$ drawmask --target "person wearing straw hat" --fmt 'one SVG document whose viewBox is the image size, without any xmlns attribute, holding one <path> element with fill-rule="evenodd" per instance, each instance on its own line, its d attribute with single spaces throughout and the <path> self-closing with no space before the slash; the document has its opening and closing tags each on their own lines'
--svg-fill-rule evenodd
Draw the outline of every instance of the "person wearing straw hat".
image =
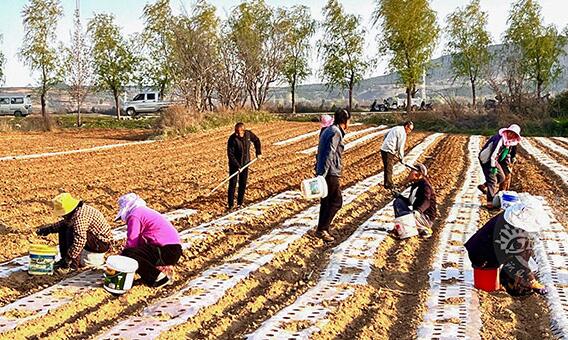
<svg viewBox="0 0 568 340">
<path fill-rule="evenodd" d="M 99 266 L 103 263 L 89 263 L 87 254 L 91 253 L 100 254 L 104 254 L 109 250 L 112 239 L 112 235 L 110 226 L 101 212 L 95 208 L 75 198 L 70 193 L 61 193 L 52 200 L 53 211 L 55 215 L 63 218 L 59 222 L 39 228 L 36 233 L 41 236 L 46 236 L 53 233 L 57 233 L 59 240 L 59 247 L 61 258 L 62 259 L 55 264 L 55 268 L 66 269 L 70 267 L 78 268 L 84 265 L 90 265 Z M 101 259 L 102 262 L 103 256 L 94 256 L 93 258 Z"/>
<path fill-rule="evenodd" d="M 395 199 L 393 203 L 395 218 L 409 214 L 413 214 L 415 218 L 418 231 L 420 236 L 424 238 L 429 238 L 432 234 L 432 226 L 437 214 L 437 205 L 435 192 L 430 183 L 428 177 L 428 172 L 426 166 L 420 163 L 416 163 L 407 178 L 411 184 L 409 197 L 405 197 L 398 193 L 395 194 Z"/>
<path fill-rule="evenodd" d="M 238 182 L 237 204 L 238 208 L 243 206 L 248 176 L 248 168 L 241 169 L 251 161 L 250 156 L 250 152 L 251 142 L 254 146 L 257 159 L 261 159 L 262 155 L 261 148 L 261 140 L 251 131 L 245 129 L 244 123 L 240 122 L 235 125 L 234 132 L 229 138 L 227 144 L 227 151 L 229 166 L 229 174 L 239 173 L 238 175 L 230 179 L 228 191 L 228 210 L 232 210 L 234 205 L 234 197 Z"/>
<path fill-rule="evenodd" d="M 501 266 L 500 275 L 501 284 L 511 296 L 519 296 L 528 295 L 534 292 L 543 295 L 547 293 L 546 287 L 537 281 L 530 265 L 533 255 L 533 243 L 531 234 L 535 234 L 548 225 L 550 221 L 540 202 L 535 197 L 523 197 L 521 201 L 511 206 L 491 219 L 468 240 L 465 244 L 472 266 L 476 268 L 497 268 Z"/>
<path fill-rule="evenodd" d="M 486 208 L 490 209 L 494 209 L 493 203 L 493 199 L 498 192 L 502 183 L 506 180 L 506 174 L 502 166 L 507 160 L 514 148 L 521 140 L 521 130 L 518 125 L 514 124 L 507 128 L 500 129 L 498 133 L 490 138 L 484 145 L 481 150 L 478 157 L 484 173 L 485 183 L 478 185 L 478 189 L 486 194 L 487 202 Z"/>
<path fill-rule="evenodd" d="M 135 193 L 127 193 L 118 199 L 119 210 L 115 220 L 121 220 L 127 224 L 127 238 L 121 255 L 134 259 L 139 263 L 137 272 L 145 283 L 153 287 L 159 287 L 172 282 L 174 274 L 174 265 L 178 263 L 182 255 L 182 249 L 179 234 L 172 224 L 160 213 L 146 206 L 146 202 Z"/>
</svg>

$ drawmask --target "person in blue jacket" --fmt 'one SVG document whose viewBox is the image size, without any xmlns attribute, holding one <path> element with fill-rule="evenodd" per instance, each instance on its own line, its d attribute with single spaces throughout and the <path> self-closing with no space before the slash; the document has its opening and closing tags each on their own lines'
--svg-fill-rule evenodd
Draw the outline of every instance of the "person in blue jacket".
<svg viewBox="0 0 568 340">
<path fill-rule="evenodd" d="M 328 195 L 321 199 L 320 211 L 316 235 L 326 242 L 331 242 L 335 239 L 330 235 L 329 230 L 332 221 L 336 214 L 342 206 L 342 195 L 340 187 L 340 179 L 342 172 L 342 155 L 344 147 L 343 139 L 348 126 L 351 115 L 346 109 L 339 109 L 335 112 L 333 125 L 329 126 L 321 133 L 316 158 L 316 176 L 324 176 L 328 189 Z"/>
</svg>

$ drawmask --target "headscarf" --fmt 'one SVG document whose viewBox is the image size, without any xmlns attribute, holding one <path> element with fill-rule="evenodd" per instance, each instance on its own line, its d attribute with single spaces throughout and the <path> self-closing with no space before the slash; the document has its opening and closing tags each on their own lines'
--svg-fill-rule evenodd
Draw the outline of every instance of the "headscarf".
<svg viewBox="0 0 568 340">
<path fill-rule="evenodd" d="M 115 219 L 116 222 L 120 219 L 125 222 L 126 222 L 129 215 L 134 209 L 139 207 L 146 206 L 146 202 L 135 193 L 129 193 L 120 197 L 118 201 L 119 209 L 118 213 Z"/>
<path fill-rule="evenodd" d="M 329 115 L 325 114 L 321 116 L 320 121 L 321 128 L 326 128 L 332 125 L 334 121 L 334 118 Z"/>
</svg>

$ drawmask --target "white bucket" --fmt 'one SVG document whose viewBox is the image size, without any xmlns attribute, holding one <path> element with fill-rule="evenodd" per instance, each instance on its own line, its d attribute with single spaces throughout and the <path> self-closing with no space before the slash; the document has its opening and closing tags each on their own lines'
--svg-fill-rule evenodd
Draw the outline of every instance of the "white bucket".
<svg viewBox="0 0 568 340">
<path fill-rule="evenodd" d="M 515 203 L 519 202 L 520 198 L 520 196 L 517 192 L 513 191 L 501 191 L 494 197 L 493 201 L 493 205 L 496 207 L 501 207 L 502 209 L 506 209 L 510 206 L 515 204 Z"/>
<path fill-rule="evenodd" d="M 105 263 L 105 254 L 107 253 L 100 253 L 90 252 L 84 249 L 81 253 L 81 265 L 84 266 L 93 267 L 98 269 L 103 267 Z"/>
<path fill-rule="evenodd" d="M 395 226 L 394 225 L 394 230 L 396 234 L 400 239 L 404 239 L 419 235 L 418 232 L 414 215 L 411 213 L 395 218 L 394 222 Z"/>
<path fill-rule="evenodd" d="M 108 256 L 104 276 L 104 289 L 114 294 L 123 294 L 131 288 L 133 283 L 135 273 L 138 268 L 138 262 L 131 258 L 118 255 Z"/>
<path fill-rule="evenodd" d="M 323 176 L 317 176 L 319 177 L 304 180 L 301 184 L 301 191 L 302 195 L 305 199 L 309 199 L 324 198 L 328 195 L 328 189 L 327 184 Z"/>
</svg>

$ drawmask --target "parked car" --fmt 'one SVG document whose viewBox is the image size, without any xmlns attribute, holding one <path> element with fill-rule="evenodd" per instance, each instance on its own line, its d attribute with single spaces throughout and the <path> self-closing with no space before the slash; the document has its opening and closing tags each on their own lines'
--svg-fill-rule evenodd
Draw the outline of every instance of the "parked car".
<svg viewBox="0 0 568 340">
<path fill-rule="evenodd" d="M 13 115 L 17 117 L 24 117 L 31 114 L 32 110 L 31 95 L 18 95 L 0 94 L 0 115 Z"/>
<path fill-rule="evenodd" d="M 171 105 L 172 103 L 168 101 L 164 101 L 159 97 L 159 93 L 155 92 L 144 92 L 138 94 L 130 101 L 126 101 L 123 105 L 123 109 L 129 116 L 133 117 L 141 113 L 152 113 L 157 112 Z"/>
</svg>

